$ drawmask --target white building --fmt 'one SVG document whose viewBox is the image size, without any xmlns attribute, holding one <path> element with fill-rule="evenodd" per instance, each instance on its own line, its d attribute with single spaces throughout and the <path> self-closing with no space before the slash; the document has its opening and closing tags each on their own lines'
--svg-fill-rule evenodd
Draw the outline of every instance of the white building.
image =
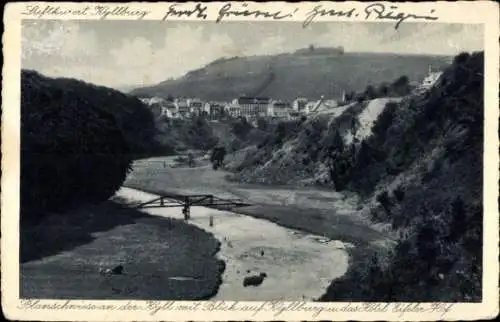
<svg viewBox="0 0 500 322">
<path fill-rule="evenodd" d="M 295 112 L 308 113 L 306 110 L 307 102 L 308 104 L 308 99 L 306 98 L 298 98 L 294 100 L 292 104 L 292 107 Z"/>
<path fill-rule="evenodd" d="M 177 107 L 177 110 L 179 117 L 184 118 L 189 117 L 190 115 L 190 111 L 189 100 L 184 98 L 179 98 L 181 99 L 177 99 L 175 103 Z"/>
<path fill-rule="evenodd" d="M 231 117 L 236 118 L 242 116 L 242 109 L 240 105 L 238 104 L 237 100 L 233 100 L 233 102 L 227 104 L 226 107 L 227 112 Z"/>
<path fill-rule="evenodd" d="M 271 100 L 269 98 L 255 97 L 256 98 L 250 97 L 239 97 L 238 102 L 242 109 L 242 116 L 255 119 L 259 117 L 266 117 L 268 114 L 269 105 L 271 104 Z"/>
<path fill-rule="evenodd" d="M 425 89 L 429 89 L 435 85 L 436 83 L 440 78 L 442 74 L 442 72 L 432 72 L 425 78 L 420 86 L 421 88 Z"/>
<path fill-rule="evenodd" d="M 162 114 L 165 115 L 170 118 L 177 118 L 181 117 L 179 116 L 177 104 L 176 105 L 175 101 L 169 101 L 167 100 L 164 105 L 163 107 L 164 111 L 163 110 Z"/>
<path fill-rule="evenodd" d="M 283 119 L 288 119 L 290 118 L 290 114 L 293 110 L 289 103 L 281 101 L 275 101 L 268 105 L 267 117 L 268 116 Z"/>
<path fill-rule="evenodd" d="M 162 104 L 165 100 L 164 98 L 160 97 L 153 97 L 149 98 L 139 98 L 143 103 L 152 106 L 150 105 L 157 104 Z"/>
<path fill-rule="evenodd" d="M 431 66 L 429 66 L 429 70 L 427 75 L 422 82 L 416 89 L 415 92 L 418 93 L 424 92 L 430 89 L 438 82 L 442 75 L 442 71 L 433 72 Z"/>
<path fill-rule="evenodd" d="M 194 98 L 192 99 L 188 99 L 187 102 L 189 107 L 189 111 L 191 114 L 192 115 L 201 115 L 204 109 L 204 104 L 200 99 Z"/>
</svg>

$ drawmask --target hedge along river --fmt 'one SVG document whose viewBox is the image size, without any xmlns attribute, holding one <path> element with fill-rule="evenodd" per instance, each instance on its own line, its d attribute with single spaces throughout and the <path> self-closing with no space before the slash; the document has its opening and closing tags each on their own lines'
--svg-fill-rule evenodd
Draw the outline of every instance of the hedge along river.
<svg viewBox="0 0 500 322">
<path fill-rule="evenodd" d="M 325 291 L 331 281 L 345 274 L 348 267 L 348 255 L 346 249 L 352 245 L 338 241 L 329 240 L 325 238 L 288 229 L 268 221 L 228 211 L 217 210 L 205 207 L 191 207 L 189 224 L 195 225 L 213 234 L 222 244 L 217 256 L 226 263 L 226 268 L 222 276 L 222 282 L 217 293 L 212 300 L 313 300 L 319 298 Z M 145 202 L 159 196 L 150 193 L 123 187 L 116 194 L 117 200 L 127 203 Z M 168 208 L 146 208 L 140 210 L 152 215 L 183 219 L 181 207 L 172 207 Z M 266 277 L 260 286 L 243 287 L 243 279 L 248 276 L 258 275 L 266 272 Z M 179 280 L 190 278 L 180 276 L 175 278 Z M 213 217 L 213 226 L 210 225 L 210 217 Z"/>
</svg>

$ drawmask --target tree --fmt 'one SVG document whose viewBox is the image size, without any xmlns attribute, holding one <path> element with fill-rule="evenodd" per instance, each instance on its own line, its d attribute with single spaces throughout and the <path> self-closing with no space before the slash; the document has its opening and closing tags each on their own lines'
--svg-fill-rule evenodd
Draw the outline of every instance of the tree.
<svg viewBox="0 0 500 322">
<path fill-rule="evenodd" d="M 381 84 L 378 89 L 378 93 L 380 97 L 384 97 L 388 96 L 389 92 L 389 88 L 387 84 Z"/>
<path fill-rule="evenodd" d="M 410 93 L 411 89 L 410 88 L 409 79 L 405 74 L 392 83 L 392 91 L 398 95 L 406 95 Z"/>
<path fill-rule="evenodd" d="M 261 117 L 260 116 L 257 120 L 257 128 L 264 131 L 267 130 L 268 126 L 269 125 L 267 120 L 265 118 Z"/>
<path fill-rule="evenodd" d="M 466 52 L 461 52 L 461 53 L 454 57 L 453 64 L 455 65 L 459 65 L 464 63 L 470 58 L 470 54 Z"/>
<path fill-rule="evenodd" d="M 245 139 L 251 129 L 252 129 L 252 125 L 248 122 L 246 118 L 242 117 L 241 117 L 236 120 L 236 121 L 232 123 L 232 130 L 233 132 L 237 137 L 241 139 Z"/>
<path fill-rule="evenodd" d="M 217 147 L 213 149 L 212 154 L 210 159 L 212 163 L 214 171 L 215 170 L 217 170 L 221 165 L 222 167 L 223 163 L 226 153 L 226 149 L 223 147 Z"/>
<path fill-rule="evenodd" d="M 375 89 L 372 85 L 368 85 L 365 90 L 364 92 L 364 96 L 368 99 L 372 99 L 376 98 L 377 95 Z"/>
</svg>

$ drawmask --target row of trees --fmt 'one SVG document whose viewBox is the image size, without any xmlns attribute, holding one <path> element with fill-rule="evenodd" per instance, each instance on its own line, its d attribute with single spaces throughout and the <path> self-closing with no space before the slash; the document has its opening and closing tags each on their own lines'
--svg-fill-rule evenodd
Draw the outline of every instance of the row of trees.
<svg viewBox="0 0 500 322">
<path fill-rule="evenodd" d="M 412 89 L 410 84 L 409 79 L 405 74 L 391 83 L 383 83 L 377 86 L 368 85 L 364 91 L 359 93 L 353 92 L 346 94 L 346 101 L 361 101 L 373 99 L 381 97 L 396 96 L 404 96 L 409 94 Z"/>
</svg>

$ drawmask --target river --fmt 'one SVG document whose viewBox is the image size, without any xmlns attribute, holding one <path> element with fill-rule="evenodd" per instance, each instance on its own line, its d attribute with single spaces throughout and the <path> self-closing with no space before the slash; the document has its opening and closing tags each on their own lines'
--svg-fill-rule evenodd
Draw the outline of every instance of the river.
<svg viewBox="0 0 500 322">
<path fill-rule="evenodd" d="M 348 265 L 347 249 L 351 244 L 286 228 L 269 221 L 235 213 L 197 206 L 191 208 L 191 218 L 188 222 L 213 234 L 221 243 L 221 249 L 216 256 L 226 262 L 226 268 L 222 276 L 222 283 L 213 300 L 314 300 L 322 295 L 332 280 L 340 277 L 347 271 Z M 124 203 L 144 202 L 157 197 L 157 195 L 123 187 L 116 194 L 116 199 Z M 148 208 L 140 210 L 151 215 L 183 219 L 181 208 Z M 265 272 L 267 276 L 260 286 L 243 287 L 243 279 L 247 276 L 260 274 Z M 213 220 L 213 226 L 209 226 L 211 216 Z"/>
</svg>

